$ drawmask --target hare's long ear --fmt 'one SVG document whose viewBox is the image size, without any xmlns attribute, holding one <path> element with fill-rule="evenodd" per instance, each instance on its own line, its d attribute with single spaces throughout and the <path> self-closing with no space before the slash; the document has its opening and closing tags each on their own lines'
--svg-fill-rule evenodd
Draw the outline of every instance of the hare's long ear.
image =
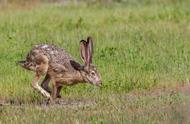
<svg viewBox="0 0 190 124">
<path fill-rule="evenodd" d="M 81 40 L 80 43 L 80 54 L 81 58 L 86 65 L 87 63 L 87 42 L 85 40 Z"/>
<path fill-rule="evenodd" d="M 91 37 L 88 37 L 87 40 L 87 49 L 86 47 L 87 51 L 86 49 L 87 53 L 87 62 L 88 64 L 92 63 L 93 47 L 93 42 Z"/>
</svg>

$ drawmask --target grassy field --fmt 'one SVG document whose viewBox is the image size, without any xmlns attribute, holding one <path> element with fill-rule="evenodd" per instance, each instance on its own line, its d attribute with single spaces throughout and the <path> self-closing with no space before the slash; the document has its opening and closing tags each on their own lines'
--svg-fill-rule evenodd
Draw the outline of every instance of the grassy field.
<svg viewBox="0 0 190 124">
<path fill-rule="evenodd" d="M 145 0 L 144 2 L 137 0 L 129 0 L 128 2 L 120 3 L 101 4 L 89 3 L 70 4 L 66 5 L 58 4 L 40 4 L 33 7 L 8 7 L 0 6 L 0 90 L 0 124 L 10 123 L 42 123 L 70 123 L 76 124 L 91 123 L 95 124 L 114 123 L 142 123 L 146 124 L 159 123 L 190 123 L 189 115 L 190 113 L 190 86 L 189 88 L 190 77 L 190 0 L 185 0 L 181 1 L 175 0 Z M 34 77 L 34 73 L 24 70 L 16 65 L 16 61 L 23 60 L 28 52 L 34 44 L 48 43 L 57 45 L 64 48 L 68 51 L 82 63 L 79 54 L 79 41 L 86 38 L 88 36 L 92 36 L 95 42 L 94 63 L 97 65 L 102 77 L 103 85 L 101 88 L 83 84 L 70 87 L 64 87 L 62 91 L 62 97 L 60 104 L 49 106 L 43 104 L 44 98 L 31 88 L 31 82 Z"/>
</svg>

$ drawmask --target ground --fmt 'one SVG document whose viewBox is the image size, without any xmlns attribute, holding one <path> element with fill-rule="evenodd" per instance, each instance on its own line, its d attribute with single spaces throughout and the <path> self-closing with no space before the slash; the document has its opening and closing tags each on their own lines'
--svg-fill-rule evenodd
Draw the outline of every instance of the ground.
<svg viewBox="0 0 190 124">
<path fill-rule="evenodd" d="M 70 98 L 62 98 L 58 100 L 55 104 L 51 105 L 47 105 L 47 103 L 43 101 L 33 102 L 28 104 L 16 101 L 0 101 L 0 107 L 2 123 L 6 122 L 13 123 L 17 122 L 18 123 L 55 123 L 147 123 L 159 123 L 186 124 L 190 123 L 189 115 L 190 111 L 190 85 L 180 85 L 180 86 L 169 88 L 154 88 L 148 91 L 147 90 L 139 91 L 133 91 L 129 93 L 125 94 L 110 94 L 100 98 L 80 98 L 76 99 Z M 27 121 L 30 120 L 30 122 Z"/>
</svg>

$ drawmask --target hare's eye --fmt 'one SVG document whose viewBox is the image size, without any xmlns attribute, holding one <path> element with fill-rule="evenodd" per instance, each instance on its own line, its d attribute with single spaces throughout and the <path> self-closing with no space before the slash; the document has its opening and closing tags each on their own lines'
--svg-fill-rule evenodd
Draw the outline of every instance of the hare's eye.
<svg viewBox="0 0 190 124">
<path fill-rule="evenodd" d="M 93 71 L 92 70 L 91 75 L 95 76 L 95 72 Z"/>
</svg>

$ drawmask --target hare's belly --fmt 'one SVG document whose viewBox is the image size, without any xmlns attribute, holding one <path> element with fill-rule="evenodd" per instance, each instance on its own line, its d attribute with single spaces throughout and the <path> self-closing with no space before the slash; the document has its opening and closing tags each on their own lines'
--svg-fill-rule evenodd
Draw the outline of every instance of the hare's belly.
<svg viewBox="0 0 190 124">
<path fill-rule="evenodd" d="M 70 77 L 65 77 L 61 76 L 63 77 L 58 77 L 54 78 L 54 82 L 55 81 L 57 85 L 74 85 L 78 83 Z"/>
<path fill-rule="evenodd" d="M 77 81 L 73 78 L 72 74 L 63 72 L 59 73 L 54 71 L 48 71 L 48 73 L 51 77 L 51 78 L 56 84 L 61 85 L 73 85 L 77 83 Z"/>
</svg>

